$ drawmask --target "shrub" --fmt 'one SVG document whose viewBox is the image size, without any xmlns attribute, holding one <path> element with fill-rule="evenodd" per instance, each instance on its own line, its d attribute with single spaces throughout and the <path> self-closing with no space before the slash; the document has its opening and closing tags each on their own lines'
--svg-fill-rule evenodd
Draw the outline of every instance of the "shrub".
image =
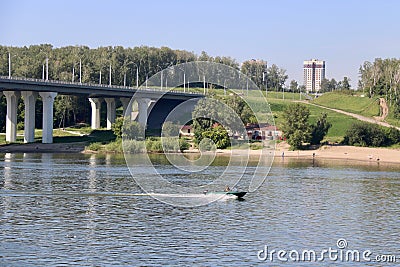
<svg viewBox="0 0 400 267">
<path fill-rule="evenodd" d="M 375 147 L 391 145 L 390 140 L 386 136 L 386 131 L 381 127 L 375 124 L 368 123 L 362 122 L 354 123 L 346 133 L 343 143 L 348 145 L 361 146 L 365 147 L 369 146 L 373 146 Z"/>
<path fill-rule="evenodd" d="M 179 150 L 181 151 L 188 150 L 190 148 L 190 144 L 184 139 L 183 138 L 179 139 Z"/>
<path fill-rule="evenodd" d="M 145 141 L 129 140 L 127 140 L 123 142 L 124 148 L 125 153 L 143 153 L 145 150 Z"/>
<path fill-rule="evenodd" d="M 115 120 L 115 122 L 111 125 L 111 129 L 113 132 L 117 137 L 117 138 L 121 138 L 122 136 L 122 130 L 124 122 L 124 118 L 122 117 L 120 117 Z"/>
<path fill-rule="evenodd" d="M 162 137 L 161 140 L 161 142 L 163 149 L 164 152 L 177 152 L 180 150 L 179 147 L 179 139 L 175 137 Z"/>
<path fill-rule="evenodd" d="M 390 144 L 390 145 L 400 143 L 400 131 L 397 129 L 393 127 L 386 129 L 386 135 L 388 140 Z"/>
<path fill-rule="evenodd" d="M 97 142 L 89 144 L 86 148 L 87 150 L 96 151 L 100 151 L 102 148 L 102 144 L 100 142 Z"/>
<path fill-rule="evenodd" d="M 118 141 L 111 142 L 105 145 L 105 150 L 109 152 L 122 152 L 122 144 L 121 139 L 116 140 Z"/>
</svg>

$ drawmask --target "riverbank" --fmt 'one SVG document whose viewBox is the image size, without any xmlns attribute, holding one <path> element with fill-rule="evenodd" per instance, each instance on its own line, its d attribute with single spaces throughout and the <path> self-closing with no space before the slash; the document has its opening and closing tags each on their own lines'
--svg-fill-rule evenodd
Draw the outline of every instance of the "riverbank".
<svg viewBox="0 0 400 267">
<path fill-rule="evenodd" d="M 277 158 L 282 158 L 321 159 L 336 159 L 369 162 L 375 162 L 400 163 L 400 149 L 380 148 L 357 147 L 351 146 L 329 145 L 323 146 L 318 149 L 311 150 L 291 151 L 289 149 L 289 145 L 283 142 L 276 145 L 275 156 Z M 86 142 L 76 142 L 74 143 L 62 143 L 44 144 L 40 143 L 20 144 L 10 144 L 0 146 L 0 153 L 99 153 L 85 150 Z M 231 154 L 230 150 L 220 150 L 217 154 L 226 155 Z M 250 155 L 259 155 L 262 150 L 250 150 Z M 245 149 L 243 153 L 247 153 Z"/>
<path fill-rule="evenodd" d="M 71 143 L 56 143 L 46 144 L 40 143 L 18 144 L 8 144 L 0 146 L 0 153 L 81 153 L 85 151 L 85 147 L 87 144 L 87 142 L 73 142 Z"/>
<path fill-rule="evenodd" d="M 327 145 L 323 146 L 318 149 L 313 150 L 289 151 L 289 145 L 285 143 L 281 143 L 277 145 L 275 153 L 275 157 L 282 157 L 299 158 L 332 159 L 351 160 L 356 161 L 371 162 L 400 163 L 400 149 L 384 148 L 358 147 L 352 146 L 331 145 Z"/>
</svg>

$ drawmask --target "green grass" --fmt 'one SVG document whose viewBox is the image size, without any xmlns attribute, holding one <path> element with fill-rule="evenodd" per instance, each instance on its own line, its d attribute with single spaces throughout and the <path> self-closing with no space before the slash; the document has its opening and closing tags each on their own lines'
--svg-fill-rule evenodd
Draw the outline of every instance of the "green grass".
<svg viewBox="0 0 400 267">
<path fill-rule="evenodd" d="M 338 109 L 368 117 L 372 117 L 380 115 L 379 99 L 377 97 L 371 98 L 365 97 L 355 96 L 333 92 L 331 93 L 326 93 L 319 97 L 313 100 L 312 102 L 319 105 L 328 107 Z"/>
<path fill-rule="evenodd" d="M 394 117 L 392 112 L 391 111 L 391 107 L 389 107 L 389 114 L 387 118 L 386 117 L 386 122 L 387 122 L 392 125 L 395 126 L 400 127 L 400 120 L 395 118 Z"/>
<path fill-rule="evenodd" d="M 310 110 L 310 114 L 309 121 L 311 124 L 315 123 L 319 116 L 323 113 L 327 113 L 328 117 L 328 120 L 332 125 L 325 139 L 326 141 L 335 142 L 340 142 L 345 134 L 347 130 L 356 120 L 355 118 L 319 107 L 311 105 L 306 105 Z M 273 98 L 273 96 L 271 93 L 272 98 L 268 97 L 267 100 L 273 114 L 275 124 L 280 128 L 283 122 L 283 112 L 287 106 L 293 103 L 293 100 L 285 98 L 285 100 L 277 98 Z M 265 99 L 261 98 L 256 92 L 252 92 L 248 94 L 250 95 L 244 97 L 251 105 L 256 113 L 258 118 L 262 120 L 266 119 L 267 115 L 265 111 Z"/>
<path fill-rule="evenodd" d="M 53 129 L 53 143 L 61 143 L 82 142 L 86 142 L 89 144 L 93 143 L 98 142 L 102 144 L 105 144 L 111 141 L 115 140 L 115 136 L 111 130 L 107 130 L 103 129 L 93 130 L 89 128 L 84 128 L 79 131 L 75 128 L 76 134 L 71 133 L 67 131 L 74 131 L 70 129 L 72 128 L 68 128 L 64 131 L 59 129 Z M 42 129 L 35 129 L 35 142 L 42 142 Z M 23 143 L 24 139 L 23 135 L 24 133 L 22 129 L 17 132 L 17 139 L 15 143 Z M 5 133 L 0 136 L 0 144 L 6 144 L 5 137 Z M 77 133 L 86 134 L 81 136 Z"/>
</svg>

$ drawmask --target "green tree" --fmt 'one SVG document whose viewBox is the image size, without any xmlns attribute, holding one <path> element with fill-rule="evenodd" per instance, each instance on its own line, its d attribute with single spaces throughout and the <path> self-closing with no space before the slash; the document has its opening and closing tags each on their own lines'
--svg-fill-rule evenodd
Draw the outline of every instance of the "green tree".
<svg viewBox="0 0 400 267">
<path fill-rule="evenodd" d="M 180 125 L 174 123 L 170 121 L 167 121 L 163 123 L 162 128 L 162 136 L 167 137 L 175 137 L 179 136 Z"/>
<path fill-rule="evenodd" d="M 267 62 L 263 60 L 259 60 L 251 59 L 253 60 L 248 60 L 242 63 L 241 70 L 241 72 L 245 74 L 260 88 L 265 89 L 265 82 L 263 79 L 264 76 L 267 71 Z"/>
<path fill-rule="evenodd" d="M 111 129 L 116 137 L 118 138 L 122 138 L 122 132 L 123 134 L 122 128 L 123 130 L 124 118 L 122 117 L 120 117 L 115 120 L 115 122 L 111 125 Z"/>
<path fill-rule="evenodd" d="M 301 149 L 304 142 L 308 142 L 310 137 L 310 126 L 308 120 L 310 113 L 309 109 L 304 105 L 299 103 L 295 103 L 289 105 L 284 111 L 283 117 L 284 121 L 282 125 L 282 130 L 284 135 L 287 139 L 288 144 L 290 145 L 293 150 Z"/>
<path fill-rule="evenodd" d="M 291 80 L 289 88 L 291 92 L 298 92 L 298 84 L 296 80 Z"/>
<path fill-rule="evenodd" d="M 344 77 L 342 82 L 341 83 L 341 89 L 344 90 L 350 90 L 351 88 L 349 81 L 350 83 L 350 79 L 348 77 Z"/>
<path fill-rule="evenodd" d="M 143 140 L 145 131 L 144 127 L 137 122 L 135 121 L 130 121 L 129 119 L 125 119 L 122 129 L 122 137 L 127 139 L 130 140 Z"/>
<path fill-rule="evenodd" d="M 286 71 L 287 70 L 279 68 L 277 65 L 273 64 L 272 66 L 268 68 L 267 73 L 267 75 L 268 89 L 272 88 L 276 90 L 277 91 L 282 91 L 283 87 L 285 83 L 288 78 L 288 74 L 287 76 Z"/>
<path fill-rule="evenodd" d="M 204 131 L 201 133 L 202 137 L 202 139 L 207 138 L 213 141 L 217 148 L 221 149 L 228 148 L 226 147 L 230 146 L 230 141 L 229 136 L 227 132 L 222 126 L 218 125 L 218 126 L 212 128 L 206 131 Z"/>
<path fill-rule="evenodd" d="M 331 123 L 327 121 L 327 114 L 325 113 L 323 113 L 318 119 L 315 125 L 312 126 L 311 135 L 311 144 L 316 145 L 320 144 L 320 143 L 326 135 L 328 131 L 332 125 Z"/>
</svg>

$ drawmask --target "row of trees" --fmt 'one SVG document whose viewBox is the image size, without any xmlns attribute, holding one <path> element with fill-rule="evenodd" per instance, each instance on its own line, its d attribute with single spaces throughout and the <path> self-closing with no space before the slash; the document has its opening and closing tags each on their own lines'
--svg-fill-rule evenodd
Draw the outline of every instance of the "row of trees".
<svg viewBox="0 0 400 267">
<path fill-rule="evenodd" d="M 324 78 L 321 82 L 321 88 L 320 92 L 324 93 L 325 92 L 330 92 L 338 90 L 349 90 L 351 89 L 350 80 L 348 77 L 344 77 L 342 81 L 338 81 L 338 83 L 333 77 L 331 80 Z"/>
<path fill-rule="evenodd" d="M 267 90 L 280 91 L 283 89 L 285 83 L 288 78 L 288 76 L 285 69 L 279 68 L 277 65 L 273 64 L 269 67 L 267 66 L 267 62 L 263 60 L 256 60 L 252 59 L 244 62 L 241 67 L 241 72 L 245 74 L 260 88 L 264 90 L 267 88 L 269 89 Z"/>
<path fill-rule="evenodd" d="M 394 106 L 399 106 L 400 102 L 399 94 L 400 92 L 400 59 L 384 59 L 378 58 L 373 62 L 366 61 L 361 65 L 359 70 L 360 74 L 359 87 L 363 89 L 370 97 L 377 96 L 384 96 L 389 105 Z M 400 114 L 400 110 L 398 113 Z"/>
<path fill-rule="evenodd" d="M 239 64 L 231 57 L 220 56 L 212 57 L 203 51 L 199 56 L 192 52 L 181 50 L 174 50 L 167 47 L 158 48 L 145 46 L 129 48 L 118 46 L 101 47 L 92 49 L 86 46 L 68 46 L 58 48 L 48 44 L 19 47 L 0 46 L 0 75 L 5 76 L 33 78 L 41 79 L 47 77 L 52 80 L 71 81 L 86 83 L 95 83 L 132 86 L 143 84 L 148 77 L 171 65 L 195 61 L 206 61 L 220 63 L 230 66 L 239 71 Z M 79 122 L 88 122 L 90 117 L 90 106 L 86 98 L 82 96 L 67 96 L 57 95 L 55 102 L 55 123 L 56 127 L 70 126 Z M 0 101 L 0 130 L 4 131 L 5 123 L 6 102 L 4 96 Z M 39 97 L 36 107 L 37 119 L 36 123 L 37 127 L 41 127 L 41 100 Z M 23 128 L 24 105 L 21 99 L 18 109 L 18 120 Z M 281 69 L 274 65 L 270 69 L 271 75 Z M 254 79 L 259 76 L 248 75 Z M 46 64 L 46 58 L 48 63 L 48 74 Z M 270 85 L 274 84 L 271 77 Z"/>
<path fill-rule="evenodd" d="M 96 83 L 132 86 L 136 86 L 136 71 L 138 71 L 139 84 L 141 84 L 149 77 L 168 66 L 197 60 L 221 63 L 231 66 L 238 69 L 239 65 L 235 60 L 229 57 L 212 57 L 203 52 L 198 56 L 192 52 L 181 50 L 174 50 L 167 47 L 158 48 L 145 46 L 130 48 L 125 48 L 121 46 L 110 47 L 112 46 L 91 49 L 86 46 L 71 46 L 56 48 L 49 44 L 44 44 L 40 45 L 34 45 L 27 47 L 14 47 L 0 46 L 0 75 L 6 76 L 9 75 L 9 53 L 11 58 L 11 76 L 43 79 L 44 67 L 48 58 L 48 79 L 64 81 L 79 81 L 80 77 L 82 83 Z"/>
</svg>

